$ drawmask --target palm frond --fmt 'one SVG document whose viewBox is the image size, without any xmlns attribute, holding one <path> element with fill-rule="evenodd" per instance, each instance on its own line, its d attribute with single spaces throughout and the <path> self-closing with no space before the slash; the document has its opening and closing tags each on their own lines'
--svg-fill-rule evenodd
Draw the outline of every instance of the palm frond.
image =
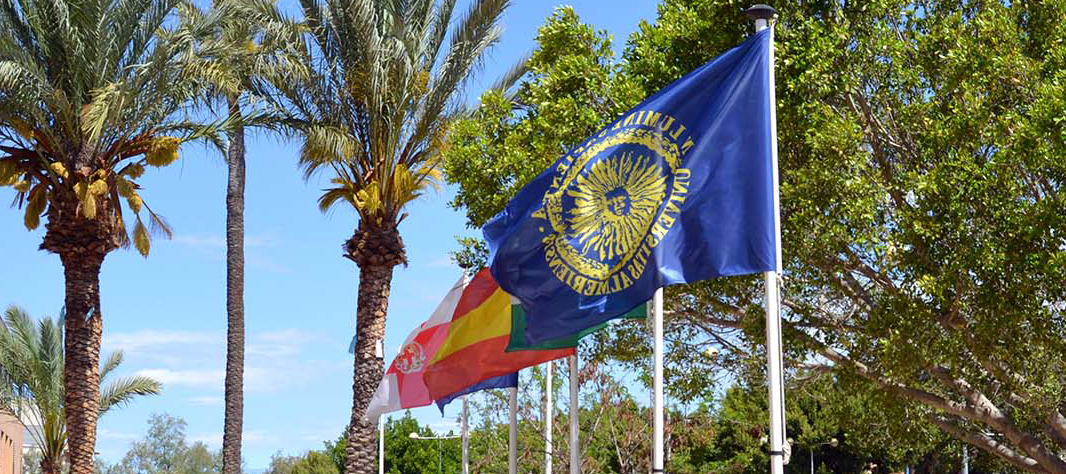
<svg viewBox="0 0 1066 474">
<path fill-rule="evenodd" d="M 100 381 L 103 382 L 113 370 L 117 368 L 124 360 L 124 353 L 121 351 L 115 351 L 110 354 L 103 364 L 101 364 L 99 375 Z"/>
<path fill-rule="evenodd" d="M 509 99 L 513 98 L 515 91 L 515 87 L 518 83 L 526 74 L 529 70 L 529 63 L 532 53 L 526 53 L 502 75 L 496 80 L 490 88 L 490 90 L 498 91 L 503 95 Z"/>
<path fill-rule="evenodd" d="M 359 146 L 354 139 L 341 128 L 330 126 L 311 126 L 304 131 L 304 139 L 300 155 L 299 164 L 304 170 L 304 178 L 308 179 L 320 170 L 323 166 L 335 164 L 344 164 L 358 153 Z"/>
<path fill-rule="evenodd" d="M 132 376 L 117 379 L 101 388 L 101 392 L 99 408 L 99 413 L 102 415 L 112 408 L 125 406 L 133 399 L 139 396 L 156 395 L 160 394 L 162 390 L 162 383 L 148 377 L 140 376 Z"/>
<path fill-rule="evenodd" d="M 362 219 L 397 221 L 405 205 L 439 184 L 439 162 L 434 158 L 443 150 L 443 139 L 462 102 L 461 92 L 466 81 L 478 68 L 487 50 L 499 40 L 501 12 L 510 4 L 508 0 L 475 0 L 464 14 L 454 19 L 456 0 L 300 0 L 311 39 L 308 45 L 308 74 L 302 79 L 273 84 L 276 95 L 264 96 L 273 108 L 287 110 L 291 117 L 284 122 L 288 130 L 302 138 L 300 164 L 307 179 L 318 172 L 331 171 L 335 174 L 334 186 L 324 189 L 318 204 L 324 212 L 343 202 L 354 207 Z M 519 64 L 503 80 L 507 88 L 525 72 Z"/>
</svg>

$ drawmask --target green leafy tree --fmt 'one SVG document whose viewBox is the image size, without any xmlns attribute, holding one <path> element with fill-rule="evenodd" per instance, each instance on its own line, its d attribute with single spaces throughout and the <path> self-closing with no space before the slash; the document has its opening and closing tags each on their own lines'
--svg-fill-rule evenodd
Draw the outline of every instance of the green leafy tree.
<svg viewBox="0 0 1066 474">
<path fill-rule="evenodd" d="M 342 432 L 336 441 L 324 441 L 324 452 L 329 456 L 331 460 L 337 468 L 338 472 L 344 472 L 344 467 L 346 463 L 346 457 L 347 433 Z"/>
<path fill-rule="evenodd" d="M 1066 49 L 1062 48 L 1066 7 L 1064 2 L 778 2 L 781 19 L 777 29 L 777 88 L 785 276 L 786 351 L 795 375 L 828 370 L 841 380 L 840 391 L 879 391 L 885 412 L 907 414 L 879 427 L 895 435 L 934 425 L 943 433 L 999 457 L 1016 469 L 1034 472 L 1066 472 L 1066 384 L 1059 362 L 1064 351 L 1063 292 L 1064 255 L 1061 186 L 1066 175 L 1064 121 L 1066 106 Z M 649 94 L 743 40 L 752 27 L 737 12 L 747 4 L 722 0 L 667 0 L 661 5 L 656 23 L 643 23 L 627 45 L 621 75 Z M 763 350 L 761 287 L 753 277 L 739 277 L 670 288 L 667 294 L 667 324 L 689 349 L 720 348 L 720 365 L 742 373 Z M 476 210 L 475 226 L 510 196 L 505 186 L 479 183 L 517 183 L 539 171 L 553 156 L 529 174 L 487 166 L 459 168 L 448 177 L 461 185 L 462 206 Z M 488 100 L 474 117 L 503 117 L 456 134 L 455 149 L 467 152 L 475 163 L 495 163 L 491 157 L 508 155 L 492 147 L 516 137 L 526 118 Z M 668 357 L 669 386 L 691 384 L 683 398 L 701 396 L 685 369 L 699 361 L 702 350 L 686 350 Z M 606 350 L 637 361 L 643 344 L 617 344 Z M 488 150 L 478 162 L 478 146 Z M 518 153 L 533 162 L 539 155 Z M 632 343 L 639 335 L 623 334 Z"/>
<path fill-rule="evenodd" d="M 26 430 L 39 449 L 38 457 L 32 458 L 42 474 L 61 474 L 64 462 L 67 438 L 63 414 L 63 384 L 64 362 L 62 325 L 49 318 L 43 318 L 35 324 L 27 313 L 14 305 L 5 310 L 0 333 L 0 410 L 22 420 L 34 420 Z M 98 405 L 100 416 L 113 408 L 124 406 L 139 396 L 160 394 L 162 385 L 157 381 L 143 375 L 116 379 L 104 385 Z M 109 355 L 99 369 L 101 382 L 105 382 L 123 360 L 123 353 L 119 351 Z"/>
<path fill-rule="evenodd" d="M 813 352 L 818 361 L 812 368 L 850 375 L 841 390 L 882 390 L 915 423 L 931 423 L 953 437 L 1001 457 L 1017 469 L 1035 472 L 1066 472 L 1063 373 L 1056 363 L 1063 351 L 1062 287 L 1057 282 L 1065 270 L 1061 238 L 1063 201 L 1057 198 L 1064 174 L 1062 112 L 1066 99 L 1066 55 L 1060 45 L 1066 33 L 1054 26 L 1066 19 L 1066 3 L 876 1 L 852 4 L 780 3 L 782 19 L 778 29 L 778 116 L 781 157 L 784 254 L 786 258 L 785 300 L 789 350 L 796 361 Z M 647 90 L 655 90 L 743 38 L 733 2 L 667 1 L 656 25 L 644 24 L 627 49 L 626 63 Z M 678 316 L 694 324 L 741 328 L 750 342 L 762 340 L 758 287 L 740 278 L 680 288 L 673 299 Z"/>
<path fill-rule="evenodd" d="M 162 167 L 177 161 L 179 144 L 214 131 L 186 120 L 183 108 L 199 91 L 199 83 L 188 79 L 177 63 L 178 54 L 190 47 L 187 36 L 171 35 L 164 22 L 182 0 L 91 2 L 67 0 L 5 0 L 0 3 L 0 185 L 15 188 L 15 203 L 25 209 L 24 225 L 31 230 L 39 226 L 42 215 L 47 220 L 41 249 L 58 255 L 64 267 L 66 320 L 65 410 L 72 474 L 92 473 L 99 395 L 98 359 L 103 318 L 99 295 L 99 272 L 105 257 L 113 250 L 133 243 L 141 254 L 148 255 L 150 228 L 170 236 L 165 222 L 144 203 L 137 181 L 147 166 Z M 132 224 L 132 240 L 127 233 L 127 224 Z"/>
<path fill-rule="evenodd" d="M 451 433 L 445 434 L 435 433 L 427 426 L 421 426 L 408 410 L 399 420 L 390 418 L 386 421 L 385 446 L 385 472 L 389 474 L 401 474 L 417 472 L 425 473 L 442 472 L 459 472 L 461 468 L 461 440 L 457 438 L 441 440 L 432 440 L 412 439 L 409 434 L 416 433 L 423 437 L 436 436 L 455 436 Z"/>
<path fill-rule="evenodd" d="M 370 473 L 374 464 L 376 428 L 362 416 L 383 374 L 382 360 L 375 356 L 375 346 L 383 337 L 393 268 L 408 261 L 398 227 L 406 205 L 437 185 L 439 154 L 452 121 L 462 109 L 461 92 L 471 74 L 500 35 L 499 22 L 508 0 L 474 0 L 465 15 L 453 16 L 454 0 L 381 1 L 301 0 L 305 20 L 311 31 L 309 43 L 312 57 L 310 77 L 307 81 L 284 81 L 276 85 L 292 118 L 288 122 L 302 140 L 300 162 L 307 178 L 326 171 L 334 184 L 319 199 L 319 208 L 325 212 L 337 205 L 349 206 L 358 214 L 359 223 L 352 237 L 343 244 L 344 256 L 355 263 L 360 271 L 357 308 L 352 407 L 346 473 Z"/>
<path fill-rule="evenodd" d="M 270 466 L 264 474 L 338 474 L 342 472 L 342 468 L 335 464 L 329 453 L 322 451 L 310 451 L 301 456 L 283 456 L 280 453 L 272 456 Z"/>
<path fill-rule="evenodd" d="M 133 443 L 130 449 L 120 462 L 103 470 L 108 474 L 212 474 L 221 472 L 222 457 L 221 452 L 211 452 L 203 442 L 198 441 L 191 444 L 187 442 L 185 432 L 186 423 L 183 419 L 165 414 L 153 414 L 148 423 L 149 428 L 144 439 Z"/>
<path fill-rule="evenodd" d="M 611 35 L 581 23 L 572 7 L 559 7 L 539 30 L 536 39 L 538 46 L 526 63 L 528 70 L 512 97 L 499 88 L 482 94 L 479 107 L 467 118 L 456 123 L 449 138 L 444 168 L 448 182 L 460 185 L 452 205 L 466 210 L 468 226 L 479 227 L 501 210 L 515 193 L 568 150 L 592 134 L 604 123 L 625 111 L 642 97 L 642 92 L 633 81 L 618 74 L 618 67 L 613 60 Z M 483 249 L 464 259 L 476 261 Z"/>
</svg>

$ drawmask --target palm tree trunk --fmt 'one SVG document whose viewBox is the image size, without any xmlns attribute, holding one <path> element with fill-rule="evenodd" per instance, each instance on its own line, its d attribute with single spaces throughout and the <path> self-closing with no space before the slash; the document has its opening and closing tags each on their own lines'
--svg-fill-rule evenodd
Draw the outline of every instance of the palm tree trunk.
<svg viewBox="0 0 1066 474">
<path fill-rule="evenodd" d="M 58 463 L 54 460 L 46 458 L 42 458 L 39 464 L 42 474 L 61 474 L 61 470 Z"/>
<path fill-rule="evenodd" d="M 355 352 L 353 386 L 353 405 L 348 436 L 346 474 L 372 474 L 375 468 L 377 429 L 373 422 L 364 419 L 363 415 L 383 376 L 383 360 L 377 356 L 376 349 L 377 342 L 383 339 L 392 276 L 394 267 L 406 261 L 403 243 L 394 224 L 382 227 L 367 225 L 361 220 L 359 229 L 346 244 L 346 257 L 356 262 L 360 269 L 356 326 L 357 334 Z"/>
<path fill-rule="evenodd" d="M 65 306 L 66 310 L 64 347 L 66 355 L 64 375 L 64 402 L 70 463 L 70 474 L 92 474 L 94 470 L 94 458 L 99 402 L 99 358 L 102 329 L 102 315 L 100 309 L 99 284 L 99 272 L 106 253 L 89 251 L 81 254 L 65 253 L 60 255 L 65 274 Z"/>
<path fill-rule="evenodd" d="M 222 448 L 223 474 L 241 474 L 241 448 L 243 417 L 244 320 L 244 218 L 245 159 L 244 126 L 238 122 L 229 133 L 228 168 L 228 179 L 226 203 L 227 213 L 227 311 L 228 315 L 227 358 L 225 384 L 225 407 L 223 444 Z M 231 116 L 240 116 L 241 110 L 236 98 L 229 98 L 229 112 Z"/>
</svg>

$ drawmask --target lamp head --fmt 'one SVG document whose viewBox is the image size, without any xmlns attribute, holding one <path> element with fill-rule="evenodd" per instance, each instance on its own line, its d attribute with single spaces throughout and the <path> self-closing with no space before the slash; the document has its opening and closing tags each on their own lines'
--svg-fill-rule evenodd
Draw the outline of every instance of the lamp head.
<svg viewBox="0 0 1066 474">
<path fill-rule="evenodd" d="M 745 12 L 751 20 L 769 20 L 773 18 L 777 11 L 770 6 L 765 4 L 756 4 L 745 10 Z"/>
<path fill-rule="evenodd" d="M 420 438 L 419 434 L 415 432 L 411 432 L 409 435 L 409 438 L 414 439 L 418 439 Z"/>
<path fill-rule="evenodd" d="M 838 447 L 839 446 L 839 442 L 837 438 L 832 438 L 829 443 L 830 446 L 834 448 Z"/>
</svg>

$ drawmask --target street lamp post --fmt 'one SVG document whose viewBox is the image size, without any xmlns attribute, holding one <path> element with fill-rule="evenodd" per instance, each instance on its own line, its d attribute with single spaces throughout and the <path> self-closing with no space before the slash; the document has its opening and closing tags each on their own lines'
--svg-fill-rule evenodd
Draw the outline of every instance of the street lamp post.
<svg viewBox="0 0 1066 474">
<path fill-rule="evenodd" d="M 438 440 L 438 445 L 439 473 L 443 474 L 442 447 L 442 440 L 449 439 L 456 439 L 461 437 L 459 436 L 422 436 L 415 432 L 411 432 L 409 435 L 409 439 L 424 440 Z"/>
<path fill-rule="evenodd" d="M 810 459 L 810 473 L 814 474 L 814 461 L 813 448 L 824 445 L 828 445 L 835 448 L 840 444 L 837 438 L 832 438 L 830 441 L 824 442 L 812 445 L 809 447 Z"/>
</svg>

